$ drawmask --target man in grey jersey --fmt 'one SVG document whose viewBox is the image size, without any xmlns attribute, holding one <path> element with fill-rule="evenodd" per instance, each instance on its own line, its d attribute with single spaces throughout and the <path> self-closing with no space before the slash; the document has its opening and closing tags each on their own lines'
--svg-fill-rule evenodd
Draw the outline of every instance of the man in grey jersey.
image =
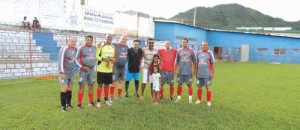
<svg viewBox="0 0 300 130">
<path fill-rule="evenodd" d="M 197 54 L 197 64 L 198 64 L 196 68 L 197 76 L 198 94 L 198 100 L 194 103 L 196 104 L 200 104 L 202 101 L 202 87 L 205 86 L 207 90 L 207 105 L 210 106 L 211 106 L 211 100 L 212 94 L 210 85 L 211 86 L 212 84 L 211 80 L 212 80 L 214 76 L 214 65 L 215 61 L 214 56 L 212 51 L 208 50 L 208 43 L 209 42 L 206 41 L 202 42 L 202 50 L 200 50 Z"/>
<path fill-rule="evenodd" d="M 189 103 L 193 103 L 192 100 L 192 95 L 193 91 L 192 87 L 193 79 L 193 75 L 195 75 L 195 70 L 194 73 L 192 68 L 195 67 L 195 61 L 196 61 L 194 53 L 188 46 L 188 40 L 189 39 L 185 38 L 183 39 L 182 40 L 182 48 L 178 50 L 175 68 L 176 71 L 179 66 L 177 78 L 178 82 L 177 98 L 175 102 L 179 102 L 181 99 L 182 87 L 183 83 L 186 83 L 188 85 Z"/>
<path fill-rule="evenodd" d="M 112 85 L 110 90 L 111 98 L 111 104 L 113 100 L 114 90 L 115 87 L 118 87 L 117 95 L 119 100 L 122 101 L 121 95 L 122 93 L 122 86 L 123 82 L 125 79 L 125 66 L 127 62 L 128 46 L 126 45 L 127 39 L 127 37 L 125 36 L 121 36 L 118 44 L 115 45 L 115 57 L 116 61 L 113 66 L 113 87 Z"/>
<path fill-rule="evenodd" d="M 61 47 L 58 56 L 58 65 L 59 79 L 61 87 L 61 91 L 60 96 L 62 110 L 63 112 L 66 111 L 66 107 L 72 107 L 71 103 L 72 93 L 72 88 L 74 77 L 75 71 L 74 67 L 76 52 L 76 47 L 75 49 L 77 38 L 75 37 L 70 37 L 67 46 Z"/>
<path fill-rule="evenodd" d="M 93 91 L 94 77 L 96 61 L 96 48 L 97 47 L 93 46 L 93 38 L 91 35 L 87 35 L 85 39 L 85 45 L 81 46 L 77 51 L 75 60 L 80 69 L 79 72 L 79 80 L 78 78 L 79 83 L 78 102 L 78 108 L 80 109 L 84 108 L 82 106 L 82 101 L 84 93 L 84 88 L 85 84 L 88 84 L 89 92 L 88 90 L 89 100 L 89 106 L 93 106 L 95 105 L 93 101 Z"/>
</svg>

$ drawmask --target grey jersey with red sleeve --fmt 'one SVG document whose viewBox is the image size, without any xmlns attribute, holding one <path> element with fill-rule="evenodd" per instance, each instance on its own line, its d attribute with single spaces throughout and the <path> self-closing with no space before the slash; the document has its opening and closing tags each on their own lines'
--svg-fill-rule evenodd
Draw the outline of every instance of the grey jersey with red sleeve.
<svg viewBox="0 0 300 130">
<path fill-rule="evenodd" d="M 94 46 L 90 46 L 84 45 L 82 46 L 78 49 L 76 54 L 76 58 L 75 60 L 77 65 L 81 68 L 83 66 L 87 66 L 88 68 L 93 69 L 95 67 L 96 63 L 96 47 Z"/>
<path fill-rule="evenodd" d="M 178 74 L 181 75 L 192 75 L 192 67 L 194 62 L 195 64 L 196 59 L 193 51 L 190 49 L 189 48 L 185 49 L 181 48 L 183 49 L 178 50 L 177 55 L 176 64 L 180 65 L 179 66 Z"/>
<path fill-rule="evenodd" d="M 209 50 L 205 51 L 200 50 L 197 54 L 197 62 L 198 68 L 197 77 L 200 78 L 208 78 L 210 77 L 210 73 L 212 68 L 212 64 L 216 63 L 215 62 L 214 56 L 212 51 Z"/>
<path fill-rule="evenodd" d="M 115 48 L 115 52 L 116 62 L 115 61 L 114 66 L 118 68 L 122 68 L 126 66 L 125 65 L 127 62 L 128 46 L 126 45 L 116 44 Z"/>
<path fill-rule="evenodd" d="M 58 72 L 61 73 L 70 74 L 74 73 L 75 69 L 74 71 L 74 67 L 76 52 L 76 48 L 70 48 L 67 46 L 63 46 L 65 47 L 61 47 L 58 55 Z"/>
</svg>

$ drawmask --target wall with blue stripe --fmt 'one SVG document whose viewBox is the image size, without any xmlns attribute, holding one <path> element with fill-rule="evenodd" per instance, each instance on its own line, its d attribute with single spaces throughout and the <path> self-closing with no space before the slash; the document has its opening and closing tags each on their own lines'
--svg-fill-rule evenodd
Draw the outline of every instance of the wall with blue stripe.
<svg viewBox="0 0 300 130">
<path fill-rule="evenodd" d="M 283 36 L 278 36 L 259 34 L 254 34 L 235 32 L 221 31 L 213 30 L 209 30 L 173 22 L 167 22 L 155 21 L 155 39 L 160 40 L 169 40 L 177 45 L 174 46 L 180 46 L 181 42 L 180 37 L 185 37 L 193 39 L 189 41 L 189 45 L 196 45 L 196 50 L 201 49 L 201 42 L 205 40 L 209 42 L 209 49 L 213 51 L 215 47 L 221 47 L 222 51 L 220 55 L 221 58 L 229 57 L 231 60 L 240 61 L 240 47 L 244 44 L 248 44 L 250 48 L 249 51 L 249 61 L 281 62 L 296 63 L 300 63 L 300 38 L 287 37 Z M 279 53 L 274 53 L 279 49 Z"/>
<path fill-rule="evenodd" d="M 33 34 L 33 38 L 36 42 L 37 47 L 38 46 L 42 46 L 42 51 L 45 53 L 49 53 L 50 55 L 50 60 L 57 60 L 58 58 L 58 54 L 60 47 L 57 47 L 57 43 L 58 42 L 54 41 L 54 38 L 53 33 L 46 33 L 34 32 Z"/>
</svg>

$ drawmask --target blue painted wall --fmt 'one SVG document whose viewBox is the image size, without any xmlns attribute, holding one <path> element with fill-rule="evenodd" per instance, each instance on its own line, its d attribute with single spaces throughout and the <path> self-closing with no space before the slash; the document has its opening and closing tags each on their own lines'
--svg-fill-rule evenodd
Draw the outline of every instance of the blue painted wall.
<svg viewBox="0 0 300 130">
<path fill-rule="evenodd" d="M 293 50 L 297 48 L 300 49 L 300 39 L 298 38 L 287 37 L 281 36 L 277 36 L 258 34 L 251 34 L 234 32 L 216 31 L 209 31 L 208 30 L 207 35 L 208 43 L 209 41 L 211 47 L 215 46 L 219 46 L 223 48 L 222 52 L 223 56 L 228 55 L 231 57 L 240 57 L 240 54 L 238 52 L 238 48 L 243 44 L 248 44 L 250 48 L 249 51 L 249 60 L 252 61 L 258 61 L 277 62 L 281 62 L 300 63 L 300 53 Z M 284 54 L 274 54 L 274 49 L 276 49 L 277 48 L 286 49 L 286 53 Z M 267 48 L 267 50 L 263 51 L 258 51 L 258 48 Z"/>
<path fill-rule="evenodd" d="M 155 21 L 155 39 L 158 40 L 165 41 L 163 40 L 168 40 L 172 42 L 172 47 L 179 47 L 181 43 L 181 39 L 184 37 L 189 38 L 189 46 L 194 45 L 196 46 L 196 50 L 198 49 L 197 46 L 204 40 L 206 40 L 207 35 L 205 29 L 197 28 L 191 26 L 178 23 L 170 22 L 163 22 Z"/>
<path fill-rule="evenodd" d="M 190 40 L 189 43 L 191 45 L 195 45 L 196 51 L 201 48 L 201 42 L 205 40 L 209 42 L 210 50 L 214 51 L 214 47 L 221 47 L 223 52 L 219 55 L 215 56 L 224 59 L 229 58 L 229 60 L 233 60 L 240 61 L 240 49 L 241 45 L 246 44 L 250 45 L 249 54 L 249 60 L 252 61 L 280 62 L 300 63 L 300 51 L 295 51 L 294 49 L 300 49 L 300 38 L 296 38 L 280 36 L 276 36 L 259 34 L 253 34 L 234 32 L 219 31 L 213 30 L 208 30 L 179 23 L 171 22 L 159 21 L 155 21 L 155 39 L 160 40 L 169 40 L 173 43 L 178 44 L 174 46 L 180 46 L 181 40 L 175 37 L 180 36 L 194 39 L 195 41 Z M 275 54 L 273 50 L 278 48 L 285 49 L 285 54 Z M 258 48 L 268 48 L 264 51 L 259 51 Z"/>
<path fill-rule="evenodd" d="M 38 46 L 42 46 L 43 47 L 42 50 L 44 53 L 49 53 L 50 55 L 50 60 L 58 60 L 58 53 L 60 48 L 58 46 L 57 48 L 57 43 L 58 42 L 54 41 L 53 33 L 46 33 L 34 32 L 33 34 L 33 38 L 36 42 L 37 47 Z"/>
</svg>

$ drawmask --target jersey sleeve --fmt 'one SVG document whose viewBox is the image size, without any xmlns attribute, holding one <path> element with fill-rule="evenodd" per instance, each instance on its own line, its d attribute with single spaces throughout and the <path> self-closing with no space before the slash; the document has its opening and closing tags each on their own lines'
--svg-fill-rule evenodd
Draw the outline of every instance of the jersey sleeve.
<svg viewBox="0 0 300 130">
<path fill-rule="evenodd" d="M 209 50 L 208 52 L 210 53 L 210 61 L 213 65 L 215 62 L 215 60 L 213 52 Z"/>
<path fill-rule="evenodd" d="M 79 67 L 80 69 L 82 66 L 82 65 L 80 61 L 82 60 L 81 54 L 82 56 L 81 52 L 82 53 L 81 49 L 82 51 L 83 47 L 84 46 L 80 46 L 76 53 L 75 62 Z"/>
<path fill-rule="evenodd" d="M 61 47 L 59 51 L 58 58 L 58 73 L 64 73 L 64 64 L 65 52 L 67 47 Z"/>
<path fill-rule="evenodd" d="M 102 48 L 102 47 L 99 48 L 98 46 L 96 49 L 96 58 L 98 61 L 102 61 L 102 56 L 100 56 L 100 55 Z"/>
</svg>

